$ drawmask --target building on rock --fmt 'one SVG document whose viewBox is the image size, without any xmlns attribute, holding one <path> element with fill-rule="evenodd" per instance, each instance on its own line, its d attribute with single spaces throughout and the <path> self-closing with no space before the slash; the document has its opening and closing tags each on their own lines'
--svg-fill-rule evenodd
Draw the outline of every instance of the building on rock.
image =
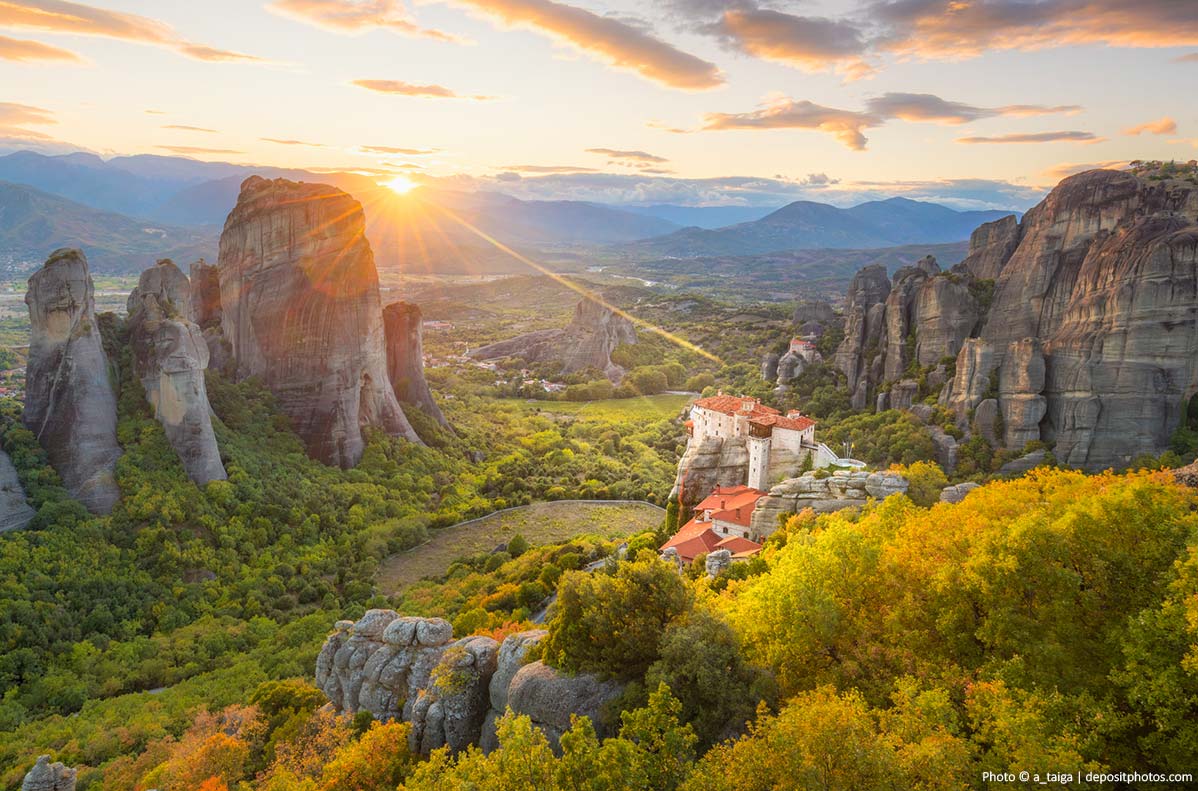
<svg viewBox="0 0 1198 791">
<path fill-rule="evenodd" d="M 690 564 L 697 556 L 728 549 L 732 561 L 745 560 L 760 552 L 761 545 L 749 539 L 752 517 L 758 500 L 765 496 L 766 492 L 747 486 L 718 487 L 694 508 L 693 517 L 660 548 L 663 554 L 683 564 Z"/>
</svg>

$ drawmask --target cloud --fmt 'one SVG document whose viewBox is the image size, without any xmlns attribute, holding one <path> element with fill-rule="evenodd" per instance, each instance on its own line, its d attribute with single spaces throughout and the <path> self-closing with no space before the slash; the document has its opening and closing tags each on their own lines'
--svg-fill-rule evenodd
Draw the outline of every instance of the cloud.
<svg viewBox="0 0 1198 791">
<path fill-rule="evenodd" d="M 384 162 L 383 165 L 387 167 L 412 170 L 424 170 L 423 166 L 419 164 L 407 162 L 401 163 Z"/>
<path fill-rule="evenodd" d="M 1192 62 L 1198 63 L 1198 52 L 1194 52 L 1174 58 L 1175 62 L 1183 63 L 1187 63 Z"/>
<path fill-rule="evenodd" d="M 1189 145 L 1198 148 L 1198 138 L 1179 138 L 1177 139 L 1170 139 L 1167 143 L 1178 145 Z"/>
<path fill-rule="evenodd" d="M 29 40 L 16 39 L 0 35 L 0 60 L 6 60 L 18 62 L 82 62 L 83 58 L 70 51 L 38 42 Z"/>
<path fill-rule="evenodd" d="M 202 127 L 183 125 L 169 124 L 171 125 L 165 125 L 161 128 L 175 130 L 208 133 L 217 133 L 218 130 Z"/>
<path fill-rule="evenodd" d="M 809 174 L 798 182 L 800 185 L 811 187 L 820 187 L 839 184 L 841 180 L 831 178 L 825 173 L 813 173 Z"/>
<path fill-rule="evenodd" d="M 188 41 L 167 24 L 139 15 L 108 10 L 63 0 L 0 0 L 0 25 L 7 28 L 40 30 L 58 33 L 104 37 L 168 48 L 194 59 L 206 61 L 261 61 L 257 57 Z"/>
<path fill-rule="evenodd" d="M 865 15 L 884 28 L 876 44 L 878 49 L 925 59 L 952 59 L 976 56 L 991 50 L 1029 50 L 1088 44 L 1128 47 L 1162 47 L 1198 45 L 1198 4 L 1187 0 L 1138 0 L 1133 5 L 1124 0 L 948 0 L 875 0 L 865 8 Z"/>
<path fill-rule="evenodd" d="M 703 131 L 762 129 L 811 129 L 829 133 L 850 148 L 856 150 L 864 150 L 867 142 L 862 130 L 879 125 L 883 120 L 871 114 L 826 107 L 805 100 L 799 101 L 788 99 L 752 112 L 735 114 L 719 113 L 710 113 L 704 116 Z"/>
<path fill-rule="evenodd" d="M 383 146 L 377 146 L 365 145 L 360 147 L 362 151 L 371 153 L 398 154 L 410 156 L 417 156 L 430 155 L 441 151 L 435 148 L 423 149 Z"/>
<path fill-rule="evenodd" d="M 567 173 L 578 173 L 597 172 L 594 168 L 567 166 L 549 166 L 525 164 L 526 165 L 506 165 L 501 170 L 516 173 L 554 174 Z"/>
<path fill-rule="evenodd" d="M 689 90 L 707 90 L 723 85 L 724 79 L 716 65 L 682 51 L 627 22 L 599 15 L 584 9 L 551 0 L 454 0 L 457 4 L 477 9 L 509 26 L 530 28 L 549 35 L 618 68 L 633 71 L 648 79 L 668 87 Z"/>
<path fill-rule="evenodd" d="M 777 62 L 815 72 L 835 69 L 852 79 L 868 76 L 874 69 L 862 58 L 869 46 L 862 32 L 853 22 L 816 17 L 805 17 L 749 6 L 725 11 L 719 20 L 704 28 L 716 36 L 729 48 L 766 60 Z"/>
<path fill-rule="evenodd" d="M 638 150 L 625 150 L 606 148 L 588 148 L 585 152 L 594 154 L 606 156 L 617 162 L 634 166 L 639 166 L 665 163 L 670 162 L 667 158 L 651 154 L 647 152 Z"/>
<path fill-rule="evenodd" d="M 164 111 L 153 109 L 147 109 L 143 111 L 145 114 L 156 115 L 164 115 L 169 114 Z"/>
<path fill-rule="evenodd" d="M 1100 169 L 1124 169 L 1130 163 L 1126 160 L 1107 160 L 1094 163 L 1061 163 L 1043 171 L 1043 175 L 1049 179 L 1053 185 L 1070 176 L 1091 170 Z"/>
<path fill-rule="evenodd" d="M 186 155 L 193 154 L 242 154 L 245 152 L 229 149 L 211 148 L 188 146 L 157 145 L 156 148 L 169 151 L 173 153 Z"/>
<path fill-rule="evenodd" d="M 1047 106 L 1039 105 L 1010 105 L 994 108 L 980 107 L 953 101 L 948 101 L 931 94 L 890 92 L 866 101 L 867 111 L 882 118 L 894 118 L 907 121 L 961 124 L 981 119 L 1003 116 L 1031 116 L 1053 114 L 1071 114 L 1080 111 L 1081 107 L 1074 105 Z"/>
<path fill-rule="evenodd" d="M 52 111 L 37 107 L 16 103 L 0 102 L 0 126 L 13 127 L 17 126 L 54 124 L 57 122 Z"/>
<path fill-rule="evenodd" d="M 479 101 L 488 101 L 497 97 L 482 95 L 461 95 L 441 85 L 418 85 L 396 80 L 360 79 L 352 82 L 356 86 L 377 92 L 423 98 L 438 98 L 467 99 Z"/>
<path fill-rule="evenodd" d="M 1177 132 L 1177 125 L 1174 119 L 1166 116 L 1154 121 L 1145 123 L 1130 127 L 1124 130 L 1123 134 L 1130 136 L 1138 136 L 1144 133 L 1160 135 L 1173 134 Z"/>
<path fill-rule="evenodd" d="M 268 10 L 304 23 L 335 32 L 355 34 L 375 29 L 386 29 L 400 34 L 450 42 L 460 42 L 459 38 L 443 31 L 421 27 L 410 19 L 401 3 L 394 0 L 275 0 L 267 6 Z"/>
<path fill-rule="evenodd" d="M 1068 142 L 1096 143 L 1105 140 L 1090 132 L 1080 131 L 1051 131 L 1049 132 L 1008 134 L 997 136 L 974 136 L 958 138 L 956 142 L 966 144 L 1020 144 Z"/>
<path fill-rule="evenodd" d="M 279 145 L 294 146 L 325 147 L 324 144 L 308 142 L 294 139 L 284 139 L 265 137 L 260 138 L 260 140 L 264 142 L 274 143 Z"/>
</svg>

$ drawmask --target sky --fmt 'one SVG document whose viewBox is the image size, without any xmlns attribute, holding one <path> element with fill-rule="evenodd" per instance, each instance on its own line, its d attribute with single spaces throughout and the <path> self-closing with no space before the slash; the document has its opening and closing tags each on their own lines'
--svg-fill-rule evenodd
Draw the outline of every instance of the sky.
<svg viewBox="0 0 1198 791">
<path fill-rule="evenodd" d="M 649 203 L 776 205 L 798 197 L 844 205 L 897 194 L 965 208 L 1027 208 L 1070 172 L 1140 159 L 1198 159 L 1198 0 L 300 0 L 105 0 L 102 5 L 49 0 L 0 0 L 0 152 L 28 148 L 49 153 L 84 150 L 104 155 L 159 154 L 238 163 L 356 171 L 441 186 L 498 189 L 518 197 Z"/>
</svg>

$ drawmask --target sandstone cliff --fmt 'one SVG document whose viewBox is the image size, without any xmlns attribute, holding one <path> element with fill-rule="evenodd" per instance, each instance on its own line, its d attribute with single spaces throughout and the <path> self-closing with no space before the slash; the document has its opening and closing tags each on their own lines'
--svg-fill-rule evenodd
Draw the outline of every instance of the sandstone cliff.
<svg viewBox="0 0 1198 791">
<path fill-rule="evenodd" d="M 602 371 L 611 381 L 620 381 L 625 370 L 611 362 L 611 353 L 621 344 L 635 344 L 637 340 L 635 328 L 630 320 L 593 299 L 585 298 L 577 304 L 572 322 L 564 329 L 539 331 L 485 346 L 470 353 L 476 359 L 489 360 L 507 357 L 519 357 L 531 363 L 560 363 L 560 373 L 567 374 L 590 368 Z"/>
<path fill-rule="evenodd" d="M 144 388 L 146 397 L 191 480 L 198 485 L 227 478 L 214 435 L 204 377 L 209 361 L 208 347 L 198 326 L 185 317 L 191 303 L 190 285 L 187 277 L 167 258 L 143 273 L 128 300 L 130 342 L 133 352 L 135 373 Z"/>
<path fill-rule="evenodd" d="M 233 373 L 231 351 L 222 331 L 223 310 L 221 306 L 219 272 L 217 266 L 208 264 L 201 259 L 190 266 L 190 283 L 191 295 L 189 317 L 200 329 L 209 352 L 209 367 L 228 375 Z"/>
<path fill-rule="evenodd" d="M 398 719 L 411 723 L 410 747 L 424 754 L 444 746 L 456 753 L 475 743 L 490 751 L 496 746 L 495 722 L 509 708 L 528 717 L 546 733 L 555 748 L 562 732 L 570 727 L 570 715 L 590 716 L 600 736 L 607 734 L 600 710 L 621 691 L 621 686 L 586 675 L 565 676 L 539 662 L 525 664 L 528 651 L 546 634 L 542 629 L 508 635 L 501 646 L 487 636 L 469 636 L 454 641 L 450 624 L 442 619 L 402 617 L 392 610 L 369 610 L 358 622 L 340 621 L 322 648 L 316 663 L 316 683 L 337 710 L 347 712 L 369 711 L 378 720 Z"/>
<path fill-rule="evenodd" d="M 863 505 L 870 499 L 883 500 L 893 494 L 907 492 L 908 481 L 897 473 L 839 470 L 823 478 L 811 473 L 785 480 L 771 488 L 768 494 L 758 501 L 751 520 L 751 531 L 757 541 L 763 539 L 777 530 L 779 517 L 811 508 L 817 513 L 828 513 L 850 507 Z"/>
<path fill-rule="evenodd" d="M 108 514 L 120 496 L 113 472 L 121 451 L 116 438 L 116 398 L 94 311 L 93 287 L 84 253 L 71 248 L 54 251 L 43 267 L 30 278 L 25 300 L 30 310 L 31 338 L 27 367 L 24 421 L 40 442 L 69 492 L 95 514 Z"/>
<path fill-rule="evenodd" d="M 385 307 L 383 313 L 386 341 L 388 375 L 396 395 L 401 401 L 415 405 L 443 426 L 448 427 L 448 422 L 433 397 L 425 378 L 423 364 L 422 313 L 418 305 L 397 301 Z"/>
<path fill-rule="evenodd" d="M 1016 448 L 1034 438 L 1053 443 L 1056 457 L 1063 463 L 1091 470 L 1123 465 L 1139 454 L 1162 452 L 1180 421 L 1186 404 L 1198 388 L 1198 187 L 1188 181 L 1151 181 L 1127 172 L 1098 170 L 1067 178 L 1022 219 L 1016 235 L 1006 229 L 1007 242 L 1018 239 L 997 269 L 993 303 L 978 339 L 960 352 L 955 379 L 942 395 L 942 402 L 955 410 L 962 425 L 989 399 L 994 399 L 1004 419 L 1003 443 Z"/>
<path fill-rule="evenodd" d="M 239 201 L 227 220 L 220 240 L 219 271 L 223 329 L 240 377 L 258 376 L 274 394 L 314 458 L 345 467 L 356 465 L 364 449 L 363 428 L 372 426 L 419 443 L 389 384 L 381 301 L 373 255 L 365 234 L 361 204 L 345 193 L 330 186 L 250 177 L 242 185 Z"/>
<path fill-rule="evenodd" d="M 7 453 L 0 449 L 0 533 L 25 528 L 35 516 L 35 512 L 27 503 L 25 494 L 20 482 L 17 471 Z"/>
</svg>

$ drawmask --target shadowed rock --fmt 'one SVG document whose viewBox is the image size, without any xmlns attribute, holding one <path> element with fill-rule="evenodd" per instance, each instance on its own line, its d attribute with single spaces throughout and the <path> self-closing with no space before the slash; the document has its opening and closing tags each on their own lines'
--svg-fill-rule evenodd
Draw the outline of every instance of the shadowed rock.
<svg viewBox="0 0 1198 791">
<path fill-rule="evenodd" d="M 8 455 L 0 449 L 0 533 L 25 528 L 35 515 L 35 511 L 27 504 L 25 494 L 20 482 L 17 471 Z"/>
<path fill-rule="evenodd" d="M 422 329 L 422 314 L 418 305 L 402 302 L 387 305 L 383 312 L 386 340 L 388 374 L 396 395 L 401 401 L 415 405 L 443 426 L 448 427 L 448 422 L 432 395 L 424 375 Z"/>
<path fill-rule="evenodd" d="M 26 774 L 21 786 L 21 791 L 75 791 L 76 785 L 76 770 L 65 766 L 59 762 L 51 763 L 49 755 L 42 755 L 37 760 L 34 767 Z"/>
<path fill-rule="evenodd" d="M 204 374 L 209 362 L 209 349 L 198 326 L 185 318 L 192 298 L 188 278 L 168 259 L 143 272 L 128 300 L 130 340 L 134 355 L 134 368 L 156 417 L 163 426 L 168 440 L 178 455 L 190 479 L 198 485 L 227 478 L 219 453 L 211 421 L 211 410 L 206 392 Z"/>
<path fill-rule="evenodd" d="M 372 427 L 419 442 L 397 400 L 388 377 L 382 309 L 373 254 L 365 235 L 361 205 L 347 194 L 330 186 L 251 177 L 243 183 L 238 203 L 226 221 L 220 244 L 219 271 L 223 329 L 240 377 L 258 376 L 274 394 L 313 458 L 344 467 L 356 465 L 364 450 L 363 428 Z"/>
<path fill-rule="evenodd" d="M 30 312 L 31 336 L 27 368 L 24 422 L 45 449 L 50 462 L 62 478 L 67 490 L 93 513 L 108 514 L 120 496 L 113 472 L 121 451 L 116 439 L 116 398 L 94 311 L 94 289 L 82 251 L 62 248 L 51 255 L 43 267 L 30 278 L 25 300 Z"/>
</svg>

